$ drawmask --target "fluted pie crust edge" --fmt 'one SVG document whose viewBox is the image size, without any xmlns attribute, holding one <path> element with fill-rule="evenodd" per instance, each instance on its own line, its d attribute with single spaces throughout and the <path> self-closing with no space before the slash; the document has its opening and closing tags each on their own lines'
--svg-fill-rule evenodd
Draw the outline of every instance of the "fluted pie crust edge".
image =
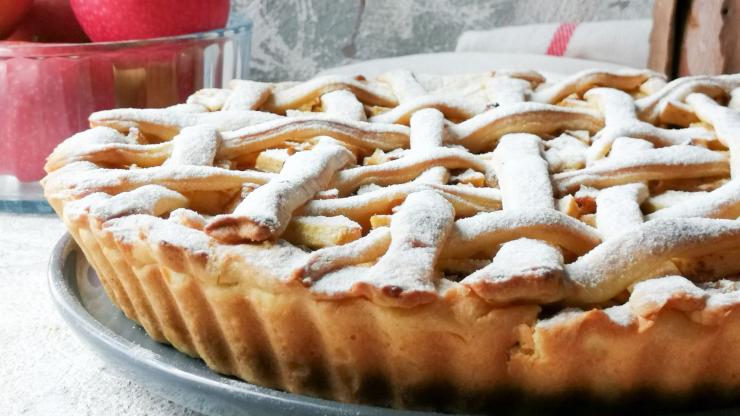
<svg viewBox="0 0 740 416">
<path fill-rule="evenodd" d="M 162 239 L 151 243 L 144 234 L 135 239 L 108 229 L 92 215 L 62 216 L 63 201 L 52 202 L 90 263 L 98 272 L 104 288 L 112 302 L 157 341 L 167 343 L 190 356 L 202 358 L 212 370 L 264 386 L 345 402 L 374 404 L 402 408 L 469 410 L 485 406 L 485 398 L 499 399 L 504 392 L 522 392 L 528 397 L 558 397 L 581 390 L 598 399 L 617 400 L 644 389 L 667 396 L 692 394 L 704 386 L 719 391 L 736 391 L 740 365 L 740 302 L 727 305 L 707 319 L 690 310 L 682 310 L 680 302 L 667 303 L 648 316 L 626 324 L 602 309 L 564 311 L 549 319 L 537 321 L 542 309 L 536 305 L 491 306 L 460 284 L 433 302 L 408 309 L 382 306 L 362 297 L 324 300 L 311 296 L 303 285 L 278 280 L 267 268 L 257 267 L 243 256 L 230 253 L 231 246 L 216 243 L 208 254 L 194 252 Z"/>
<path fill-rule="evenodd" d="M 98 273 L 111 301 L 155 339 L 205 361 L 210 368 L 264 386 L 346 402 L 449 411 L 500 411 L 509 397 L 579 398 L 568 410 L 577 413 L 585 395 L 620 404 L 648 390 L 647 402 L 660 397 L 691 397 L 706 389 L 737 393 L 740 383 L 739 339 L 740 262 L 740 75 L 683 78 L 669 82 L 649 70 L 584 71 L 550 85 L 534 72 L 500 71 L 449 78 L 398 71 L 369 81 L 361 77 L 321 77 L 302 83 L 233 82 L 229 89 L 204 89 L 183 104 L 165 109 L 115 109 L 91 115 L 91 128 L 61 143 L 46 162 L 45 195 Z"/>
</svg>

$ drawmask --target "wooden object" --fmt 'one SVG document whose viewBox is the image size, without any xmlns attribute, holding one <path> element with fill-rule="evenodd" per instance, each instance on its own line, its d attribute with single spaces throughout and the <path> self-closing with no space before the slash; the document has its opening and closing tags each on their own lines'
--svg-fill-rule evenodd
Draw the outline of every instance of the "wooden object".
<svg viewBox="0 0 740 416">
<path fill-rule="evenodd" d="M 653 14 L 653 25 L 650 37 L 650 53 L 648 59 L 648 67 L 652 69 L 666 74 L 670 76 L 673 74 L 673 53 L 676 18 L 677 0 L 655 0 Z"/>
<path fill-rule="evenodd" d="M 650 41 L 651 51 L 648 63 L 649 68 L 665 73 L 670 77 L 704 74 L 740 73 L 740 0 L 656 0 L 654 5 L 653 26 Z"/>
</svg>

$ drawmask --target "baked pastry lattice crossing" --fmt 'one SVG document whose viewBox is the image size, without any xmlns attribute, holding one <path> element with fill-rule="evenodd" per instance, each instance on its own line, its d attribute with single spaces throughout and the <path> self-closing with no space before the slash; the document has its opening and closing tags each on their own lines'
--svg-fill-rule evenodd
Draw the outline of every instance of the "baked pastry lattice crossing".
<svg viewBox="0 0 740 416">
<path fill-rule="evenodd" d="M 667 82 L 650 70 L 587 71 L 552 83 L 533 71 L 503 71 L 461 76 L 434 76 L 395 70 L 371 81 L 361 77 L 325 76 L 301 83 L 232 82 L 229 88 L 200 90 L 184 104 L 164 109 L 116 109 L 90 115 L 91 129 L 69 138 L 49 157 L 44 185 L 47 197 L 97 270 L 112 301 L 156 339 L 203 358 L 213 369 L 261 384 L 348 401 L 378 401 L 398 407 L 417 406 L 415 391 L 445 379 L 452 395 L 495 391 L 505 385 L 544 395 L 582 388 L 601 396 L 616 396 L 645 385 L 664 392 L 688 392 L 709 380 L 723 388 L 737 388 L 740 368 L 732 343 L 740 337 L 736 255 L 740 253 L 740 112 L 740 76 L 694 77 Z M 696 367 L 671 370 L 618 364 L 663 351 L 662 333 L 681 328 L 670 349 L 714 349 L 716 358 Z M 578 370 L 579 363 L 604 353 L 586 339 L 614 342 L 619 355 L 594 364 L 604 377 Z M 368 392 L 370 380 L 388 381 L 377 398 Z M 463 372 L 466 359 L 486 368 L 475 375 Z M 443 364 L 425 342 L 434 344 L 449 358 Z M 544 305 L 552 317 L 538 317 Z M 711 379 L 702 372 L 712 365 Z"/>
</svg>

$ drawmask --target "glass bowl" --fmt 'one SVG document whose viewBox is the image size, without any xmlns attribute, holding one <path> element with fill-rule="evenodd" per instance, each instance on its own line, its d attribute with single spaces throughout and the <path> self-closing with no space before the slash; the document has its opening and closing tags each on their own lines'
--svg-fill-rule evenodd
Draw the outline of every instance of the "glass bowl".
<svg viewBox="0 0 740 416">
<path fill-rule="evenodd" d="M 247 77 L 252 25 L 247 22 L 236 27 L 193 34 L 135 41 L 70 44 L 50 44 L 17 42 L 0 42 L 0 200 L 32 199 L 38 195 L 38 180 L 44 176 L 43 167 L 45 159 L 57 144 L 71 135 L 88 127 L 87 117 L 94 111 L 120 107 L 164 107 L 184 102 L 189 95 L 198 89 L 225 86 L 231 79 Z"/>
</svg>

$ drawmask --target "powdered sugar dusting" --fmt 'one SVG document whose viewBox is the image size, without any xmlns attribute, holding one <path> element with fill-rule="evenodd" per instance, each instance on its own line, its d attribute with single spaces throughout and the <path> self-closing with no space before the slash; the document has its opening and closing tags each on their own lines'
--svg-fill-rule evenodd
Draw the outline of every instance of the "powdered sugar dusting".
<svg viewBox="0 0 740 416">
<path fill-rule="evenodd" d="M 606 238 L 612 238 L 630 230 L 640 226 L 643 222 L 643 215 L 639 205 L 650 195 L 647 188 L 643 183 L 635 183 L 607 188 L 600 192 L 596 198 L 597 207 L 596 216 L 596 222 L 600 233 Z"/>
<path fill-rule="evenodd" d="M 224 111 L 200 113 L 190 113 L 169 109 L 129 109 L 125 108 L 101 111 L 92 114 L 89 118 L 92 125 L 106 125 L 112 122 L 124 122 L 131 126 L 135 126 L 139 123 L 148 123 L 154 125 L 171 127 L 179 129 L 191 126 L 206 124 L 215 126 L 221 131 L 235 130 L 268 121 L 280 118 L 280 116 L 271 113 L 256 111 Z"/>
<path fill-rule="evenodd" d="M 323 110 L 328 114 L 334 115 L 338 117 L 350 120 L 363 121 L 367 120 L 363 104 L 357 99 L 353 93 L 347 90 L 335 90 L 321 96 L 321 102 Z"/>
<path fill-rule="evenodd" d="M 662 78 L 663 76 L 653 71 L 645 70 L 624 69 L 620 70 L 605 71 L 601 70 L 585 70 L 572 75 L 550 86 L 544 87 L 534 93 L 531 100 L 535 101 L 553 104 L 574 93 L 581 94 L 596 85 L 607 86 L 614 86 L 628 90 L 637 88 L 644 82 L 653 77 Z"/>
<path fill-rule="evenodd" d="M 643 226 L 612 239 L 607 240 L 593 250 L 566 267 L 569 276 L 580 288 L 570 296 L 570 300 L 582 302 L 597 302 L 609 299 L 633 282 L 642 279 L 654 277 L 650 274 L 659 269 L 661 264 L 673 257 L 690 256 L 697 256 L 718 250 L 740 247 L 740 222 L 731 220 L 715 220 L 699 218 L 686 219 L 654 220 L 646 222 Z"/>
<path fill-rule="evenodd" d="M 350 77 L 344 76 L 329 75 L 317 77 L 284 90 L 274 91 L 265 106 L 269 110 L 277 112 L 283 112 L 287 109 L 297 107 L 318 97 L 329 92 L 340 89 L 349 89 L 359 98 L 368 104 L 386 106 L 395 106 L 397 102 L 395 96 L 378 84 L 371 84 L 362 82 Z"/>
<path fill-rule="evenodd" d="M 501 138 L 500 142 L 494 153 L 494 166 L 502 194 L 504 209 L 517 210 L 554 209 L 553 193 L 549 175 L 547 162 L 542 158 L 541 151 L 542 142 L 537 136 L 528 134 L 510 134 Z"/>
<path fill-rule="evenodd" d="M 685 98 L 695 111 L 698 117 L 707 122 L 712 124 L 720 141 L 728 147 L 730 151 L 732 177 L 740 180 L 740 114 L 736 111 L 720 106 L 710 98 L 703 94 L 692 94 Z M 737 83 L 740 84 L 740 78 Z"/>
<path fill-rule="evenodd" d="M 502 76 L 497 76 L 486 80 L 485 85 L 487 97 L 494 106 L 510 104 L 525 101 L 531 93 L 531 85 L 528 81 L 521 79 Z"/>
<path fill-rule="evenodd" d="M 230 96 L 232 92 L 226 89 L 212 88 L 205 88 L 197 91 L 188 97 L 186 102 L 189 104 L 196 104 L 204 106 L 209 111 L 217 111 L 222 109 L 226 101 Z"/>
<path fill-rule="evenodd" d="M 367 183 L 373 183 L 384 185 L 408 181 L 416 177 L 422 172 L 433 166 L 443 166 L 449 168 L 471 168 L 485 172 L 487 167 L 484 161 L 466 151 L 450 148 L 440 147 L 421 152 L 412 152 L 402 158 L 377 165 L 361 166 L 344 170 L 338 173 L 332 183 L 332 187 L 337 188 L 341 194 L 345 195 L 353 191 L 358 187 Z"/>
<path fill-rule="evenodd" d="M 447 118 L 454 119 L 467 119 L 483 112 L 486 110 L 485 104 L 481 102 L 470 101 L 463 98 L 449 97 L 441 98 L 428 95 L 424 95 L 405 102 L 389 111 L 371 118 L 370 121 L 377 123 L 392 123 L 407 124 L 412 114 L 419 110 L 427 108 L 434 108 L 443 112 Z"/>
<path fill-rule="evenodd" d="M 594 103 L 605 115 L 606 126 L 594 138 L 594 142 L 589 152 L 589 160 L 594 161 L 606 156 L 615 140 L 624 137 L 643 139 L 659 146 L 666 146 L 688 144 L 695 139 L 707 139 L 712 138 L 713 134 L 703 128 L 667 129 L 658 127 L 638 119 L 635 104 L 629 95 L 619 90 L 607 88 L 597 88 L 588 91 L 585 96 L 589 101 Z"/>
<path fill-rule="evenodd" d="M 504 243 L 494 258 L 490 272 L 493 278 L 511 278 L 521 274 L 526 271 L 533 273 L 549 273 L 553 271 L 563 271 L 563 258 L 561 253 L 551 245 L 535 240 L 524 238 Z M 475 275 L 470 275 L 469 280 L 475 280 Z"/>
<path fill-rule="evenodd" d="M 216 127 L 209 125 L 197 125 L 182 129 L 180 133 L 172 139 L 172 148 L 170 156 L 164 164 L 165 166 L 174 165 L 195 165 L 212 166 L 218 148 L 220 143 L 220 136 Z"/>
<path fill-rule="evenodd" d="M 148 215 L 137 214 L 109 220 L 104 225 L 106 230 L 110 232 L 115 236 L 126 241 L 132 241 L 144 238 L 152 244 L 157 245 L 161 243 L 183 248 L 194 254 L 208 254 L 210 250 L 210 239 L 203 233 L 170 221 Z"/>
<path fill-rule="evenodd" d="M 60 173 L 57 186 L 74 195 L 81 197 L 97 190 L 104 190 L 109 192 L 132 189 L 148 184 L 157 184 L 183 191 L 230 189 L 247 182 L 260 184 L 268 182 L 275 174 L 253 171 L 234 171 L 221 168 L 205 166 L 185 165 L 181 166 L 167 166 L 129 170 L 125 169 L 92 169 L 72 174 Z"/>
<path fill-rule="evenodd" d="M 429 108 L 417 111 L 411 116 L 410 125 L 411 129 L 410 140 L 410 144 L 411 152 L 416 155 L 422 155 L 435 149 L 443 146 L 446 131 L 444 114 L 438 110 Z M 426 170 L 413 181 L 417 182 L 436 183 L 443 184 L 448 182 L 449 178 L 449 172 L 445 167 L 437 166 Z"/>
<path fill-rule="evenodd" d="M 579 169 L 585 166 L 587 152 L 589 147 L 582 141 L 568 134 L 564 133 L 559 136 L 551 140 L 545 142 L 546 151 L 545 152 L 545 158 L 548 164 L 550 171 L 555 172 L 562 171 L 568 169 Z"/>
<path fill-rule="evenodd" d="M 689 312 L 703 309 L 706 303 L 708 296 L 704 291 L 685 278 L 680 276 L 668 276 L 660 278 L 654 279 L 637 283 L 635 286 L 628 303 L 631 310 L 635 315 L 643 317 L 649 317 L 656 314 L 662 309 L 670 304 L 671 308 Z"/>
<path fill-rule="evenodd" d="M 681 102 L 690 94 L 694 92 L 709 89 L 718 89 L 729 95 L 733 89 L 740 87 L 740 74 L 735 74 L 731 75 L 707 76 L 694 76 L 675 79 L 667 84 L 660 90 L 646 97 L 640 99 L 635 102 L 641 120 L 653 123 L 659 121 L 660 115 L 668 102 Z"/>
<path fill-rule="evenodd" d="M 314 288 L 319 291 L 324 291 L 326 287 L 332 286 L 328 281 L 324 282 L 323 277 L 329 273 L 342 267 L 374 261 L 386 252 L 391 241 L 391 234 L 388 227 L 382 227 L 371 231 L 368 235 L 352 242 L 342 245 L 323 248 L 311 253 L 303 264 L 293 272 L 294 277 L 308 284 L 321 280 Z"/>
<path fill-rule="evenodd" d="M 730 181 L 713 191 L 708 193 L 696 193 L 689 196 L 684 196 L 684 200 L 648 215 L 648 219 L 669 218 L 682 218 L 694 217 L 717 218 L 735 219 L 740 217 L 740 180 L 736 179 Z"/>
<path fill-rule="evenodd" d="M 599 161 L 583 169 L 553 174 L 553 181 L 559 193 L 564 193 L 574 190 L 583 185 L 601 188 L 632 182 L 660 179 L 691 178 L 726 175 L 729 171 L 729 164 L 727 158 L 722 154 L 700 147 L 680 145 L 648 150 L 641 153 L 639 157 L 631 158 L 607 158 Z"/>
<path fill-rule="evenodd" d="M 210 221 L 205 230 L 212 236 L 225 241 L 261 241 L 277 237 L 285 230 L 295 209 L 312 199 L 316 193 L 326 188 L 332 176 L 352 160 L 352 155 L 343 147 L 334 143 L 322 141 L 310 151 L 299 152 L 289 158 L 277 178 L 251 192 L 237 207 L 232 214 L 219 216 Z M 257 231 L 252 231 L 252 225 L 257 226 Z"/>
<path fill-rule="evenodd" d="M 246 258 L 245 267 L 262 267 L 281 279 L 299 279 L 319 297 L 364 296 L 396 306 L 411 306 L 440 297 L 440 291 L 458 287 L 458 283 L 440 280 L 445 267 L 473 259 L 476 266 L 467 266 L 465 284 L 491 304 L 516 302 L 590 304 L 609 300 L 635 282 L 680 270 L 667 261 L 698 256 L 709 262 L 708 250 L 739 250 L 740 188 L 732 181 L 715 188 L 734 166 L 740 117 L 699 92 L 729 91 L 740 87 L 737 76 L 701 77 L 669 84 L 636 103 L 625 91 L 651 93 L 657 84 L 654 72 L 631 71 L 588 71 L 553 85 L 537 87 L 543 80 L 537 73 L 500 71 L 444 78 L 396 70 L 375 80 L 343 76 L 318 77 L 307 82 L 267 84 L 236 80 L 228 90 L 201 90 L 186 105 L 163 109 L 119 109 L 94 113 L 89 120 L 98 127 L 70 138 L 50 159 L 46 190 L 52 198 L 65 201 L 65 217 L 72 222 L 87 215 L 101 219 L 118 238 L 184 247 L 197 252 Z M 602 310 L 613 322 L 627 327 L 649 308 L 686 307 L 697 289 L 692 283 L 640 285 L 627 304 Z M 308 253 L 279 238 L 292 219 L 294 227 L 353 230 L 352 239 Z M 692 110 L 705 122 L 696 128 L 668 129 L 649 124 L 659 121 L 665 109 L 690 118 Z M 709 322 L 718 315 L 727 294 L 709 292 L 698 319 Z M 647 201 L 654 211 L 644 224 L 640 207 L 650 191 L 664 193 Z M 568 205 L 567 215 L 554 209 L 556 193 Z M 708 193 L 677 194 L 669 189 L 715 189 Z M 672 294 L 645 307 L 650 292 Z M 731 150 L 732 164 L 717 146 L 716 137 Z M 233 210 L 233 215 L 204 216 Z"/>
<path fill-rule="evenodd" d="M 405 70 L 396 70 L 385 73 L 379 76 L 379 80 L 388 84 L 397 98 L 398 102 L 402 104 L 426 94 L 426 90 L 417 80 L 415 76 L 411 71 Z"/>
<path fill-rule="evenodd" d="M 407 147 L 409 132 L 406 126 L 372 123 L 344 119 L 320 113 L 309 116 L 285 117 L 229 132 L 222 133 L 223 145 L 219 151 L 219 155 L 224 155 L 234 151 L 251 152 L 262 150 L 281 144 L 287 140 L 304 140 L 320 135 L 325 135 L 355 146 L 366 149 L 377 149 L 390 150 Z"/>
<path fill-rule="evenodd" d="M 103 201 L 100 201 L 91 208 L 90 213 L 103 221 L 128 215 L 143 214 L 158 216 L 175 209 L 187 206 L 188 202 L 187 198 L 176 192 L 162 186 L 156 185 L 146 185 L 129 192 L 124 192 Z"/>
<path fill-rule="evenodd" d="M 456 221 L 447 243 L 444 254 L 451 257 L 460 256 L 467 257 L 476 251 L 476 248 L 489 247 L 515 239 L 523 237 L 540 239 L 560 246 L 579 254 L 587 252 L 599 244 L 600 238 L 594 229 L 575 219 L 555 210 L 532 210 L 519 212 L 503 211 L 483 213 Z"/>
<path fill-rule="evenodd" d="M 387 252 L 368 272 L 366 281 L 380 288 L 393 288 L 399 291 L 398 296 L 405 292 L 436 292 L 434 284 L 435 272 L 435 265 L 448 234 L 452 227 L 455 213 L 453 207 L 443 198 L 434 192 L 423 191 L 409 195 L 391 221 L 391 244 Z"/>
<path fill-rule="evenodd" d="M 230 94 L 223 104 L 223 110 L 256 110 L 260 108 L 269 97 L 272 91 L 273 85 L 269 84 L 245 80 L 240 80 L 230 85 L 232 89 Z"/>
<path fill-rule="evenodd" d="M 657 211 L 679 204 L 695 200 L 703 195 L 705 195 L 709 192 L 701 192 L 703 191 L 693 192 L 669 190 L 666 192 L 656 195 L 650 197 L 647 203 L 651 208 Z M 652 216 L 654 214 L 649 214 L 648 219 L 657 218 Z"/>
<path fill-rule="evenodd" d="M 451 185 L 439 185 L 430 183 L 414 182 L 383 187 L 367 192 L 343 198 L 310 201 L 300 211 L 306 215 L 344 215 L 358 222 L 366 223 L 371 213 L 389 213 L 391 208 L 401 203 L 409 194 L 423 190 L 435 190 L 453 204 L 458 215 L 472 215 L 478 212 L 500 210 L 501 204 L 500 192 L 496 189 L 486 188 L 475 188 Z"/>
<path fill-rule="evenodd" d="M 603 126 L 600 114 L 585 110 L 531 102 L 522 102 L 494 108 L 456 125 L 450 126 L 450 130 L 453 134 L 452 142 L 460 144 L 474 151 L 480 151 L 484 150 L 494 143 L 496 139 L 507 133 L 516 132 L 527 132 L 531 129 L 536 134 L 544 134 L 560 130 L 587 130 L 594 133 Z M 506 125 L 505 120 L 511 120 L 513 125 L 521 126 L 517 129 Z"/>
<path fill-rule="evenodd" d="M 61 143 L 56 147 L 55 152 L 64 153 L 78 153 L 80 148 L 86 148 L 92 145 L 102 145 L 115 143 L 118 144 L 136 144 L 130 136 L 125 135 L 114 129 L 107 127 L 100 126 L 77 133 Z"/>
<path fill-rule="evenodd" d="M 515 302 L 539 302 L 548 303 L 556 301 L 562 297 L 563 287 L 563 256 L 558 248 L 544 242 L 525 238 L 521 238 L 503 244 L 494 258 L 492 263 L 467 277 L 461 283 L 470 287 L 485 299 L 492 302 L 505 304 Z"/>
</svg>

